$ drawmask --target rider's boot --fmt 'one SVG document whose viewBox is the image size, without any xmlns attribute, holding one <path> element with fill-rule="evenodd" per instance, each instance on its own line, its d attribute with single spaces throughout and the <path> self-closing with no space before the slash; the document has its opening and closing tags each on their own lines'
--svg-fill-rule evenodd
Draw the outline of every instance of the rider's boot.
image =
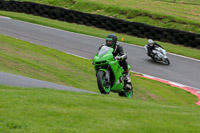
<svg viewBox="0 0 200 133">
<path fill-rule="evenodd" d="M 125 74 L 125 80 L 129 83 L 131 83 L 131 79 L 130 76 L 129 71 L 125 71 L 126 76 Z"/>
</svg>

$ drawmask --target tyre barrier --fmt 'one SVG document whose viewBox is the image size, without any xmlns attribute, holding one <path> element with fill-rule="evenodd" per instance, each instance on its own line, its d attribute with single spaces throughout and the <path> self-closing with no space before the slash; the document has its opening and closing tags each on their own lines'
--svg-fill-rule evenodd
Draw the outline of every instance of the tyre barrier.
<svg viewBox="0 0 200 133">
<path fill-rule="evenodd" d="M 71 23 L 75 23 L 83 25 L 92 26 L 112 31 L 119 33 L 124 33 L 129 35 L 138 37 L 143 38 L 150 38 L 154 40 L 165 42 L 168 42 L 174 44 L 180 44 L 188 47 L 199 48 L 200 48 L 200 34 L 184 31 L 175 29 L 171 29 L 161 28 L 137 22 L 131 22 L 111 17 L 93 14 L 85 13 L 73 10 L 66 9 L 64 8 L 47 5 L 30 2 L 10 1 L 8 1 L 0 0 L 0 10 L 16 12 L 31 14 L 35 15 L 52 19 L 54 19 Z"/>
</svg>

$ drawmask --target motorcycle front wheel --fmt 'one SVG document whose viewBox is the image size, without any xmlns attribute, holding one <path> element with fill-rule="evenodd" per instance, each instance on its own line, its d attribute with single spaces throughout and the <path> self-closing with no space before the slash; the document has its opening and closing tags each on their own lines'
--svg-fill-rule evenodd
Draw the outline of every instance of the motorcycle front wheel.
<svg viewBox="0 0 200 133">
<path fill-rule="evenodd" d="M 133 96 L 133 88 L 131 83 L 129 84 L 131 87 L 131 89 L 128 89 L 124 88 L 124 91 L 118 93 L 118 95 L 123 97 L 132 98 Z"/>
<path fill-rule="evenodd" d="M 163 64 L 168 65 L 170 65 L 170 61 L 166 58 L 163 62 Z"/>
<path fill-rule="evenodd" d="M 105 72 L 103 71 L 98 71 L 97 76 L 97 81 L 98 87 L 101 93 L 104 94 L 109 94 L 110 92 L 110 84 L 109 87 L 106 87 L 105 82 Z"/>
</svg>

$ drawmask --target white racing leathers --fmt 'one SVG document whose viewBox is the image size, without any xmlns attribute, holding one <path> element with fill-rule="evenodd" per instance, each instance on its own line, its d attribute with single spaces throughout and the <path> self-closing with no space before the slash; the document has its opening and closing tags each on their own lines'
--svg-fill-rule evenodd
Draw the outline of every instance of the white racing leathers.
<svg viewBox="0 0 200 133">
<path fill-rule="evenodd" d="M 160 47 L 156 47 L 153 51 L 152 49 L 152 53 L 151 56 L 154 61 L 159 62 L 164 64 L 169 65 L 170 63 L 168 59 L 166 54 L 166 50 Z M 144 46 L 144 47 L 146 51 L 147 55 L 148 53 L 147 45 Z"/>
<path fill-rule="evenodd" d="M 158 59 L 159 60 L 163 60 L 167 58 L 166 54 L 166 50 L 163 49 L 159 47 L 156 47 L 154 51 L 153 49 L 152 52 L 156 55 L 154 57 Z"/>
</svg>

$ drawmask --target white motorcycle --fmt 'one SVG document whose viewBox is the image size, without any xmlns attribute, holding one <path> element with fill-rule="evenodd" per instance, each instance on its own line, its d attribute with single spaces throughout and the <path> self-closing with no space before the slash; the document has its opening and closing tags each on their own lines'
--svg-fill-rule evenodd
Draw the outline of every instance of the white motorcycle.
<svg viewBox="0 0 200 133">
<path fill-rule="evenodd" d="M 151 56 L 150 56 L 154 61 L 167 65 L 171 64 L 170 63 L 170 62 L 167 57 L 166 53 L 166 49 L 165 51 L 164 49 L 160 47 L 156 47 L 154 51 L 153 49 Z M 144 46 L 144 47 L 146 51 L 147 55 L 148 53 L 147 45 Z"/>
</svg>

